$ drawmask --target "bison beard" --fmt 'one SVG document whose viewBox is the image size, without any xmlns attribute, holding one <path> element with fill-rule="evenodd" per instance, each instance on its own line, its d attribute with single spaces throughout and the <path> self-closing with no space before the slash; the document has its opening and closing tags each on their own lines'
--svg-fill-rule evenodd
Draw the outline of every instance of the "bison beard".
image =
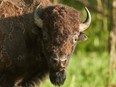
<svg viewBox="0 0 116 87">
<path fill-rule="evenodd" d="M 63 85 L 66 78 L 66 74 L 65 71 L 57 71 L 59 72 L 50 71 L 50 81 L 55 85 L 59 85 L 57 86 Z"/>
</svg>

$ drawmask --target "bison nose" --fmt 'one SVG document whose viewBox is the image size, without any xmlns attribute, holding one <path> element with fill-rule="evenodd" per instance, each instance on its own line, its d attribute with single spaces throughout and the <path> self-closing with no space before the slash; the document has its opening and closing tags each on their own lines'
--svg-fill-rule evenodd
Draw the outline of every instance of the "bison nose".
<svg viewBox="0 0 116 87">
<path fill-rule="evenodd" d="M 52 64 L 58 65 L 59 63 L 59 62 L 58 58 L 52 58 L 51 60 Z"/>
<path fill-rule="evenodd" d="M 65 58 L 66 59 L 62 58 L 62 59 L 57 58 L 53 58 L 49 61 L 51 61 L 50 64 L 51 64 L 51 68 L 56 71 L 60 70 L 61 71 L 65 69 L 67 65 L 67 59 Z"/>
<path fill-rule="evenodd" d="M 67 64 L 67 59 L 65 58 L 63 59 L 61 59 L 60 62 L 60 66 L 61 68 L 65 68 Z"/>
</svg>

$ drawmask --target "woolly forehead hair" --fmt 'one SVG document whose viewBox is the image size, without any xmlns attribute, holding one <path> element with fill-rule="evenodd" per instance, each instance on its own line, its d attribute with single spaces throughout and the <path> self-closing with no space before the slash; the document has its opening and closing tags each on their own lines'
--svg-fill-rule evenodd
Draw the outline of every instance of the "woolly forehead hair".
<svg viewBox="0 0 116 87">
<path fill-rule="evenodd" d="M 80 13 L 74 9 L 70 7 L 58 5 L 54 6 L 50 6 L 44 9 L 42 15 L 43 23 L 44 25 L 42 26 L 46 27 L 48 27 L 46 28 L 50 30 L 47 32 L 52 31 L 50 32 L 55 31 L 63 35 L 64 34 L 72 34 L 76 31 L 77 33 L 79 30 L 80 17 Z"/>
<path fill-rule="evenodd" d="M 79 32 L 80 15 L 80 13 L 74 9 L 70 7 L 66 7 L 59 5 L 55 5 L 57 6 L 50 6 L 44 9 L 42 13 L 41 17 L 43 21 L 43 31 L 47 32 L 49 36 L 50 40 L 50 42 L 49 40 L 50 45 L 48 49 L 49 49 L 49 51 L 54 49 L 58 51 L 57 53 L 60 52 L 67 54 L 70 54 L 72 50 L 72 46 L 73 46 L 70 42 L 68 37 L 73 36 L 74 36 L 75 32 Z M 56 47 L 59 46 L 61 47 Z M 55 49 L 54 47 L 55 45 Z"/>
</svg>

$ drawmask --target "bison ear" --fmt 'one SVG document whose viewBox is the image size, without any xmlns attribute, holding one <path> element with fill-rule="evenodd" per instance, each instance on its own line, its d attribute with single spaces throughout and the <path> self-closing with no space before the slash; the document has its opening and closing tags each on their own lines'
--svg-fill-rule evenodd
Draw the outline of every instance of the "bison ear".
<svg viewBox="0 0 116 87">
<path fill-rule="evenodd" d="M 36 8 L 34 12 L 34 21 L 37 26 L 41 28 L 43 27 L 43 21 L 40 17 L 40 16 L 42 12 L 41 7 L 41 2 Z"/>
<path fill-rule="evenodd" d="M 84 33 L 80 32 L 80 35 L 78 37 L 78 41 L 86 41 L 88 38 Z"/>
</svg>

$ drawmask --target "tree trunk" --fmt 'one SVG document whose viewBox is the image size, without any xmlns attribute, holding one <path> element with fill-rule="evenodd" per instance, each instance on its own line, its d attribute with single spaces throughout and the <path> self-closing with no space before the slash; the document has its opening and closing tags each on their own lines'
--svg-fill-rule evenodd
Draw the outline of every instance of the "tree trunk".
<svg viewBox="0 0 116 87">
<path fill-rule="evenodd" d="M 111 25 L 110 38 L 110 73 L 113 73 L 116 69 L 116 0 L 111 0 L 111 9 L 109 10 L 113 10 L 111 12 L 111 17 L 110 15 L 111 19 Z"/>
</svg>

